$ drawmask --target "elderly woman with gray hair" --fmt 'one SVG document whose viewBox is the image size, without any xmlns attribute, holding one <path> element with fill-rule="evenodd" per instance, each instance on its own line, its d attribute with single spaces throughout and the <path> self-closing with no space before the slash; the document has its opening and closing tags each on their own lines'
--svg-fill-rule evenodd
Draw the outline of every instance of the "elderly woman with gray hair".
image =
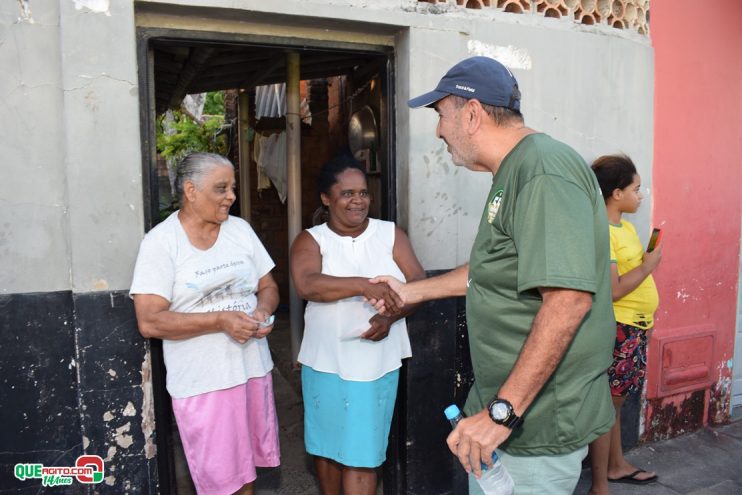
<svg viewBox="0 0 742 495">
<path fill-rule="evenodd" d="M 270 273 L 274 263 L 248 223 L 228 213 L 235 200 L 235 178 L 233 164 L 223 156 L 207 153 L 195 153 L 186 157 L 177 167 L 176 187 L 181 207 L 147 234 L 141 244 L 130 292 L 134 302 L 139 329 L 143 336 L 162 339 L 167 376 L 166 382 L 192 478 L 199 494 L 251 494 L 257 467 L 277 466 L 280 461 L 277 421 L 271 379 L 273 364 L 265 336 L 272 330 L 272 315 L 279 301 L 278 287 Z"/>
</svg>

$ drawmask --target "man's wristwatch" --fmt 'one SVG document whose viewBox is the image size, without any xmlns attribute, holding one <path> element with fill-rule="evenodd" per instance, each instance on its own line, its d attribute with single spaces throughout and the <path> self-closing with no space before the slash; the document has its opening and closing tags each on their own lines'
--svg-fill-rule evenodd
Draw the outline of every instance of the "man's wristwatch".
<svg viewBox="0 0 742 495">
<path fill-rule="evenodd" d="M 510 402 L 504 399 L 498 398 L 497 396 L 488 404 L 487 408 L 490 418 L 497 424 L 505 426 L 511 429 L 516 429 L 523 423 L 523 419 L 515 414 L 514 410 Z"/>
</svg>

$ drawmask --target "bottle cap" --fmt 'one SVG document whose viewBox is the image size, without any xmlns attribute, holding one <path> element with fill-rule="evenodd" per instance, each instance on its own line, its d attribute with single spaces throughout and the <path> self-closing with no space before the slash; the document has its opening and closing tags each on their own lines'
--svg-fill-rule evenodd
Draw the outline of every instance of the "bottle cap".
<svg viewBox="0 0 742 495">
<path fill-rule="evenodd" d="M 458 406 L 454 404 L 453 404 L 444 409 L 444 413 L 447 419 L 451 420 L 455 418 L 459 415 L 461 414 L 461 412 Z"/>
</svg>

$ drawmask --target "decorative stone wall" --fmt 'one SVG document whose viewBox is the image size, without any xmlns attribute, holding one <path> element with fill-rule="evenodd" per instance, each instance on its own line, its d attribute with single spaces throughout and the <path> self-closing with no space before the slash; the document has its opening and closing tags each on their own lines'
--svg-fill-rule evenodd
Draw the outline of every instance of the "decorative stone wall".
<svg viewBox="0 0 742 495">
<path fill-rule="evenodd" d="M 605 25 L 620 29 L 634 30 L 643 35 L 647 35 L 649 31 L 649 0 L 417 0 L 422 3 L 445 4 L 472 9 L 480 9 L 493 8 L 509 13 L 518 14 L 534 14 L 554 18 L 567 18 L 572 19 L 577 23 L 589 25 Z"/>
</svg>

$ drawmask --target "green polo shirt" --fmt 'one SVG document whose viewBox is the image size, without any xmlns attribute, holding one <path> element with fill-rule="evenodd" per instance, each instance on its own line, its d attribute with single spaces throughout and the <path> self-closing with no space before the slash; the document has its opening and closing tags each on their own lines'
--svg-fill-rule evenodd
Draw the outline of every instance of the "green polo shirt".
<svg viewBox="0 0 742 495">
<path fill-rule="evenodd" d="M 530 331 L 533 320 L 542 303 L 538 287 L 549 287 L 574 289 L 592 293 L 593 304 L 561 362 L 524 415 L 524 424 L 512 434 L 502 448 L 512 455 L 544 455 L 569 453 L 587 444 L 611 428 L 615 419 L 606 372 L 612 361 L 615 330 L 611 293 L 608 224 L 603 200 L 595 177 L 584 161 L 574 150 L 544 134 L 533 134 L 524 138 L 506 157 L 495 175 L 471 254 L 469 269 L 470 280 L 466 300 L 468 328 L 475 382 L 468 396 L 465 411 L 470 415 L 480 411 L 496 394 L 508 376 Z"/>
</svg>

